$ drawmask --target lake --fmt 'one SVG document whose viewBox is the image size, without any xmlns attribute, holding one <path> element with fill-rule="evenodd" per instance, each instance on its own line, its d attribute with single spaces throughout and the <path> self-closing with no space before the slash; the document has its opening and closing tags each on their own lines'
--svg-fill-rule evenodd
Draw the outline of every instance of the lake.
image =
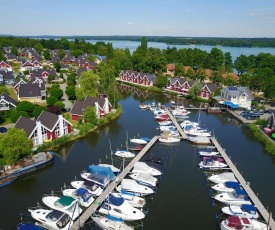
<svg viewBox="0 0 275 230">
<path fill-rule="evenodd" d="M 110 163 L 110 149 L 109 140 L 113 150 L 125 144 L 126 139 L 141 136 L 152 137 L 159 134 L 157 129 L 158 125 L 154 120 L 152 112 L 139 110 L 140 102 L 150 103 L 159 102 L 168 106 L 172 96 L 151 93 L 147 94 L 136 90 L 122 92 L 123 98 L 120 102 L 123 108 L 123 112 L 119 118 L 108 125 L 73 142 L 68 143 L 57 149 L 54 163 L 34 172 L 21 177 L 11 184 L 0 189 L 0 229 L 6 230 L 15 229 L 20 220 L 20 213 L 28 215 L 27 208 L 36 206 L 38 201 L 42 206 L 42 195 L 51 193 L 60 194 L 60 189 L 64 184 L 69 185 L 71 180 L 79 176 L 80 172 L 87 168 L 89 164 L 97 164 L 101 159 L 101 163 Z M 148 200 L 146 207 L 150 210 L 144 221 L 144 229 L 202 229 L 207 230 L 218 229 L 218 224 L 222 219 L 214 219 L 219 210 L 217 206 L 212 207 L 212 200 L 209 194 L 210 186 L 207 182 L 205 173 L 199 169 L 198 164 L 200 160 L 198 156 L 198 146 L 192 145 L 186 141 L 181 141 L 180 143 L 172 146 L 156 143 L 149 152 L 166 159 L 167 163 L 156 192 L 153 196 L 153 200 Z M 274 191 L 275 187 L 275 157 L 266 153 L 263 147 L 250 132 L 246 126 L 241 124 L 232 117 L 226 113 L 216 114 L 209 114 L 201 112 L 200 117 L 202 122 L 216 137 L 243 175 L 246 180 L 250 182 L 255 193 L 259 193 L 259 198 L 268 209 L 274 213 L 275 209 Z M 198 111 L 191 111 L 190 120 L 198 120 Z M 122 161 L 115 157 L 114 162 L 115 167 L 122 167 Z M 183 98 L 178 101 L 186 106 L 191 102 Z"/>
<path fill-rule="evenodd" d="M 163 49 L 167 49 L 167 47 L 171 47 L 169 48 L 175 47 L 178 49 L 185 49 L 190 48 L 192 49 L 197 48 L 201 50 L 207 51 L 209 53 L 213 47 L 219 48 L 223 53 L 228 52 L 230 52 L 232 57 L 233 62 L 234 62 L 236 58 L 240 56 L 242 54 L 248 56 L 252 54 L 257 55 L 260 53 L 269 53 L 273 55 L 275 55 L 275 48 L 265 48 L 255 47 L 251 48 L 243 47 L 229 47 L 217 46 L 195 45 L 167 45 L 166 43 L 158 42 L 148 42 L 148 47 Z M 113 48 L 124 49 L 128 48 L 132 54 L 136 49 L 141 43 L 142 42 L 134 41 L 128 41 L 106 40 L 102 40 L 103 42 L 107 43 L 111 43 L 113 44 Z M 101 40 L 86 40 L 86 42 L 88 42 L 94 44 Z"/>
</svg>

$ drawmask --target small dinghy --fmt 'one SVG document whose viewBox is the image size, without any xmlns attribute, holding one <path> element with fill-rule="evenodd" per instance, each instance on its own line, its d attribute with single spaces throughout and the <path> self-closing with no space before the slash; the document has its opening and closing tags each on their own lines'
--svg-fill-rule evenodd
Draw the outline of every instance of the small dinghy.
<svg viewBox="0 0 275 230">
<path fill-rule="evenodd" d="M 202 156 L 215 156 L 221 154 L 217 151 L 214 151 L 217 149 L 213 146 L 210 146 L 205 149 L 200 151 L 199 150 L 199 155 Z"/>
<path fill-rule="evenodd" d="M 228 167 L 228 165 L 224 163 L 220 162 L 217 160 L 209 159 L 205 159 L 207 160 L 202 161 L 199 163 L 199 167 L 204 170 L 216 170 Z"/>
<path fill-rule="evenodd" d="M 146 105 L 143 103 L 139 105 L 139 108 L 142 109 L 147 109 L 147 105 Z"/>
<path fill-rule="evenodd" d="M 130 140 L 131 143 L 143 145 L 147 144 L 147 141 L 142 139 L 134 138 Z"/>
<path fill-rule="evenodd" d="M 180 142 L 180 139 L 179 138 L 169 137 L 160 137 L 159 140 L 160 142 L 165 143 L 176 143 Z"/>
</svg>

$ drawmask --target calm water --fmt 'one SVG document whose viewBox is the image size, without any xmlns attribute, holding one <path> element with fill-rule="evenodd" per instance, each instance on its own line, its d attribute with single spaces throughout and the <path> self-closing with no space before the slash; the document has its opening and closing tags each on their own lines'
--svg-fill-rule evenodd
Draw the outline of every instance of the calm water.
<svg viewBox="0 0 275 230">
<path fill-rule="evenodd" d="M 167 47 L 176 47 L 177 49 L 192 48 L 192 49 L 197 48 L 205 51 L 210 52 L 213 47 L 216 47 L 220 49 L 223 53 L 228 52 L 232 53 L 231 54 L 233 62 L 238 56 L 242 54 L 247 56 L 252 54 L 257 55 L 260 53 L 270 53 L 275 56 L 275 48 L 260 48 L 256 47 L 252 48 L 238 47 L 229 47 L 217 46 L 195 45 L 167 45 L 166 43 L 156 42 L 148 42 L 148 47 L 163 49 L 167 49 Z M 131 53 L 136 50 L 136 48 L 142 43 L 135 41 L 125 41 L 107 40 L 103 40 L 103 42 L 108 43 L 112 43 L 114 48 L 124 49 L 128 48 L 129 49 Z M 87 42 L 94 44 L 100 40 L 87 40 Z"/>
<path fill-rule="evenodd" d="M 153 114 L 149 111 L 141 111 L 138 107 L 141 101 L 146 103 L 159 102 L 168 104 L 169 98 L 165 96 L 152 94 L 139 96 L 124 92 L 124 98 L 121 102 L 123 109 L 123 114 L 109 125 L 80 139 L 65 145 L 56 151 L 56 157 L 54 163 L 38 171 L 20 178 L 12 184 L 0 189 L 0 229 L 14 229 L 20 221 L 20 213 L 28 214 L 27 207 L 35 207 L 38 201 L 42 205 L 41 198 L 43 194 L 48 194 L 52 191 L 58 194 L 63 184 L 67 184 L 90 164 L 96 164 L 100 160 L 105 163 L 110 163 L 110 152 L 109 139 L 113 150 L 125 143 L 127 137 L 142 136 L 151 137 L 158 134 L 157 125 L 153 118 Z M 144 229 L 218 229 L 217 224 L 221 221 L 214 218 L 219 208 L 212 208 L 212 201 L 208 195 L 209 190 L 204 173 L 198 168 L 199 158 L 197 154 L 198 148 L 184 141 L 172 147 L 158 143 L 149 151 L 160 157 L 167 158 L 167 164 L 156 194 L 153 197 L 153 201 L 148 201 L 149 214 L 144 221 Z M 259 197 L 265 206 L 269 206 L 270 211 L 275 211 L 275 199 L 273 198 L 275 186 L 275 175 L 274 158 L 264 152 L 263 147 L 251 134 L 247 128 L 241 125 L 235 120 L 225 113 L 216 115 L 209 115 L 201 112 L 201 120 L 215 135 L 245 177 L 250 182 L 254 191 L 259 193 Z M 197 112 L 192 112 L 190 119 L 197 119 Z M 122 165 L 121 161 L 115 160 L 115 166 L 119 167 Z M 189 101 L 178 101 L 187 105 Z"/>
</svg>

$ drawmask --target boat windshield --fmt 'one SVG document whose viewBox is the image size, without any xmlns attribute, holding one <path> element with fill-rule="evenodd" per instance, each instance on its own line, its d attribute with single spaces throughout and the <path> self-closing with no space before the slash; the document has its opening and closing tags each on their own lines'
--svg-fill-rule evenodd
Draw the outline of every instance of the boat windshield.
<svg viewBox="0 0 275 230">
<path fill-rule="evenodd" d="M 61 218 L 56 224 L 56 226 L 60 229 L 62 229 L 66 227 L 66 226 L 71 220 L 68 214 L 64 214 Z"/>
</svg>

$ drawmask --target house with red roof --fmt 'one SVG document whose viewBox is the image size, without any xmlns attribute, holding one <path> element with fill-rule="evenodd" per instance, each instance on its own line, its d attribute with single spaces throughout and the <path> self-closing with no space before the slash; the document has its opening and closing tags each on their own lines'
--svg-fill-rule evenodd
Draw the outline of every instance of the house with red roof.
<svg viewBox="0 0 275 230">
<path fill-rule="evenodd" d="M 0 70 L 7 71 L 13 71 L 11 66 L 7 63 L 4 61 L 0 61 Z"/>
<path fill-rule="evenodd" d="M 176 76 L 175 75 L 175 64 L 167 64 L 166 67 L 166 74 L 171 76 L 172 77 Z"/>
</svg>

